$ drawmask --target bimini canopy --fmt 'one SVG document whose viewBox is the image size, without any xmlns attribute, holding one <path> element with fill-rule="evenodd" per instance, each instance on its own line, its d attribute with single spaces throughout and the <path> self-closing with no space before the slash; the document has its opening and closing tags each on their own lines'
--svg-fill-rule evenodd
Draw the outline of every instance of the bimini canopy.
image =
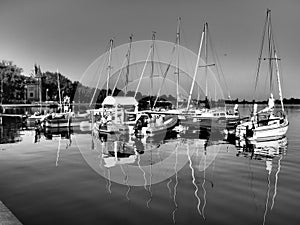
<svg viewBox="0 0 300 225">
<path fill-rule="evenodd" d="M 138 104 L 138 103 L 134 97 L 127 97 L 119 96 L 115 97 L 111 96 L 107 96 L 102 103 L 103 107 L 104 105 L 108 105 L 119 106 L 117 105 L 125 106 L 129 106 L 129 105 L 133 106 L 137 106 Z"/>
</svg>

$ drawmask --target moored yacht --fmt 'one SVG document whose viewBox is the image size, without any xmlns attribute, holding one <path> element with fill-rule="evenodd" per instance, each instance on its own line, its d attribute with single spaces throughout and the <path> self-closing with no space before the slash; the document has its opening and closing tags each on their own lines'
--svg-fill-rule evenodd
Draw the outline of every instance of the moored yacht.
<svg viewBox="0 0 300 225">
<path fill-rule="evenodd" d="M 251 141 L 259 141 L 274 140 L 282 138 L 286 135 L 288 128 L 289 124 L 287 116 L 284 109 L 280 77 L 279 70 L 279 66 L 276 47 L 274 41 L 271 23 L 271 10 L 267 9 L 267 14 L 261 49 L 260 54 L 258 61 L 258 67 L 256 79 L 255 83 L 257 86 L 261 63 L 261 60 L 268 60 L 268 66 L 270 77 L 270 92 L 271 92 L 267 107 L 257 112 L 257 106 L 258 105 L 254 104 L 254 109 L 250 119 L 242 122 L 237 126 L 235 135 L 239 139 L 245 139 Z M 277 83 L 280 103 L 281 107 L 278 111 L 276 111 L 275 104 L 275 100 L 272 93 L 273 85 L 273 80 L 272 80 L 274 71 L 277 79 Z M 265 39 L 264 39 L 267 34 L 268 36 L 267 43 L 267 57 L 261 57 L 264 49 Z"/>
</svg>

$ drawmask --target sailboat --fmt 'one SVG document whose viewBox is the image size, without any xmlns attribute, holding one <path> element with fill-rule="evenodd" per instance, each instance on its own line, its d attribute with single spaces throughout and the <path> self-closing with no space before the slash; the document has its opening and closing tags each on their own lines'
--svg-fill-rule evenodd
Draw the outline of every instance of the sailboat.
<svg viewBox="0 0 300 225">
<path fill-rule="evenodd" d="M 71 123 L 71 116 L 69 112 L 62 112 L 65 110 L 65 106 L 67 105 L 65 100 L 64 99 L 64 104 L 62 104 L 62 99 L 60 85 L 60 75 L 58 71 L 58 69 L 56 73 L 57 75 L 57 84 L 58 88 L 59 104 L 59 113 L 52 113 L 47 115 L 42 122 L 44 128 L 57 128 L 70 127 Z M 68 100 L 68 105 L 70 102 L 69 97 Z"/>
<path fill-rule="evenodd" d="M 102 103 L 101 116 L 101 120 L 96 122 L 93 129 L 102 133 L 109 133 L 128 132 L 131 134 L 153 136 L 164 133 L 173 129 L 176 125 L 178 120 L 176 115 L 171 116 L 159 115 L 152 115 L 157 113 L 151 110 L 139 111 L 138 107 L 138 103 L 136 100 L 136 95 L 138 91 L 145 72 L 145 68 L 149 60 L 150 56 L 152 56 L 151 64 L 150 87 L 149 100 L 153 94 L 153 79 L 154 55 L 155 33 L 154 31 L 152 38 L 152 44 L 141 75 L 140 76 L 134 97 L 124 96 L 107 96 Z M 129 71 L 129 64 L 132 41 L 132 36 L 131 34 L 127 53 L 126 56 L 128 65 L 127 66 L 127 70 L 125 84 L 125 92 L 127 92 L 127 88 Z M 112 94 L 113 95 L 116 88 L 122 72 L 121 69 L 115 83 Z M 108 74 L 107 84 L 109 80 L 109 76 Z M 157 98 L 155 102 L 156 104 Z M 111 49 L 110 54 L 111 56 Z"/>
<path fill-rule="evenodd" d="M 257 73 L 256 78 L 255 87 L 256 89 L 261 64 L 261 60 L 268 60 L 269 67 L 270 81 L 270 97 L 268 101 L 268 106 L 260 111 L 257 111 L 257 104 L 254 104 L 253 114 L 248 120 L 243 122 L 237 126 L 235 135 L 238 139 L 242 140 L 257 141 L 276 140 L 281 138 L 285 136 L 287 132 L 289 124 L 287 116 L 285 112 L 284 108 L 281 85 L 280 78 L 278 58 L 272 30 L 271 19 L 271 10 L 268 9 L 266 18 L 265 27 L 264 27 L 262 44 L 258 61 Z M 278 88 L 279 95 L 281 107 L 279 111 L 275 111 L 275 100 L 272 91 L 272 80 L 274 71 L 276 73 Z M 268 56 L 264 58 L 262 56 L 265 40 L 264 40 L 266 35 L 268 35 L 267 43 L 268 49 Z"/>
<path fill-rule="evenodd" d="M 27 127 L 30 128 L 34 128 L 38 123 L 39 125 L 40 121 L 44 120 L 47 115 L 43 114 L 42 111 L 42 74 L 40 66 L 39 66 L 35 64 L 34 67 L 34 74 L 35 76 L 38 80 L 38 90 L 39 102 L 40 106 L 39 111 L 37 111 L 32 115 L 27 118 L 26 123 Z"/>
<path fill-rule="evenodd" d="M 202 33 L 198 54 L 197 58 L 197 62 L 195 67 L 193 79 L 189 94 L 186 111 L 181 112 L 187 116 L 181 122 L 181 124 L 191 127 L 198 128 L 209 128 L 214 127 L 227 128 L 231 128 L 235 126 L 239 119 L 238 106 L 239 105 L 235 105 L 234 109 L 228 111 L 224 108 L 220 108 L 216 107 L 214 108 L 210 108 L 208 98 L 208 81 L 207 76 L 208 68 L 216 66 L 216 63 L 208 63 L 208 23 L 205 23 Z M 205 107 L 200 109 L 191 109 L 192 94 L 195 84 L 196 76 L 197 72 L 200 67 L 205 69 Z M 204 41 L 204 59 L 205 57 L 204 65 L 200 65 L 200 58 L 203 46 Z"/>
<path fill-rule="evenodd" d="M 61 93 L 60 76 L 60 74 L 57 69 L 56 76 L 57 74 L 57 83 L 58 89 L 59 103 L 58 112 L 54 113 L 48 113 L 45 118 L 41 121 L 44 128 L 49 130 L 52 132 L 57 129 L 62 129 L 66 128 L 68 129 L 77 127 L 79 128 L 80 127 L 82 123 L 88 122 L 88 118 L 87 114 L 79 115 L 75 115 L 73 111 L 72 110 L 70 97 L 66 96 L 63 97 Z"/>
</svg>

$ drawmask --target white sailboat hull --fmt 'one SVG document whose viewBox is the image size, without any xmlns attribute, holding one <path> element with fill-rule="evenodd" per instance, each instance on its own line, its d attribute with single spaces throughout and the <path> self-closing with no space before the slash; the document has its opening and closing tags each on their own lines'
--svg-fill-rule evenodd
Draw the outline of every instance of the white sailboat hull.
<svg viewBox="0 0 300 225">
<path fill-rule="evenodd" d="M 284 118 L 284 122 L 280 123 L 281 119 L 278 118 L 273 124 L 269 124 L 262 126 L 258 126 L 256 125 L 254 129 L 250 127 L 254 126 L 253 125 L 252 122 L 245 122 L 237 126 L 236 131 L 236 137 L 241 140 L 246 139 L 250 140 L 251 141 L 261 141 L 276 140 L 281 138 L 285 136 L 287 132 L 289 124 L 288 120 Z M 247 129 L 252 131 L 253 133 L 250 137 L 247 133 Z"/>
<path fill-rule="evenodd" d="M 265 126 L 254 129 L 253 139 L 258 141 L 271 140 L 276 140 L 281 138 L 285 136 L 287 132 L 288 128 L 288 121 L 287 123 L 279 125 L 280 126 Z"/>
</svg>

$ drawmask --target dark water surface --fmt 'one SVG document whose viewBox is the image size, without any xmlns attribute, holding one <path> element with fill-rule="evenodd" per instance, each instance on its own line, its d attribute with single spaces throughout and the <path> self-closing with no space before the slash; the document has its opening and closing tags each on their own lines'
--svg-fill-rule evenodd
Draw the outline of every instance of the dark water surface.
<svg viewBox="0 0 300 225">
<path fill-rule="evenodd" d="M 53 135 L 52 140 L 41 137 L 40 141 L 34 144 L 34 131 L 20 131 L 21 142 L 0 144 L 0 199 L 17 217 L 24 224 L 175 224 L 300 224 L 300 188 L 300 113 L 299 109 L 288 109 L 290 125 L 286 139 L 270 143 L 265 147 L 258 148 L 251 152 L 244 151 L 213 136 L 206 140 L 200 139 L 194 134 L 174 137 L 164 141 L 134 139 L 123 136 L 105 136 L 93 139 L 89 133 L 75 133 L 61 136 Z"/>
</svg>

